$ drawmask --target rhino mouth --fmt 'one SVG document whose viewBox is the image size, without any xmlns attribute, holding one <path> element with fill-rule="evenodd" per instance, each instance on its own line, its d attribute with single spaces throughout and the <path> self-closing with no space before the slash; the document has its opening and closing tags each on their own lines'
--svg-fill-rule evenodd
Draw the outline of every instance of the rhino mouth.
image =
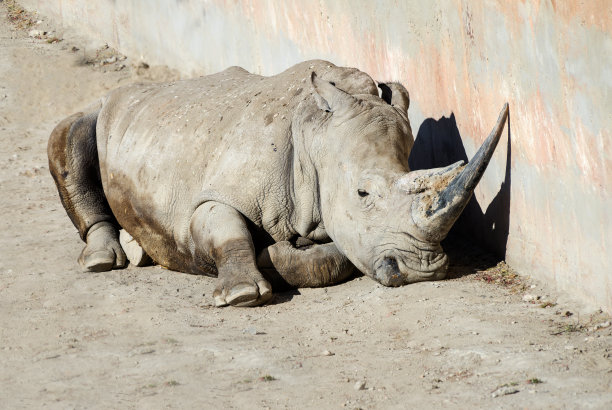
<svg viewBox="0 0 612 410">
<path fill-rule="evenodd" d="M 433 246 L 429 249 L 422 249 L 414 247 L 410 251 L 402 250 L 391 250 L 384 252 L 375 264 L 374 273 L 374 279 L 384 285 L 393 287 L 416 282 L 430 280 L 436 280 L 444 278 L 449 262 L 448 257 L 443 251 L 440 245 Z"/>
</svg>

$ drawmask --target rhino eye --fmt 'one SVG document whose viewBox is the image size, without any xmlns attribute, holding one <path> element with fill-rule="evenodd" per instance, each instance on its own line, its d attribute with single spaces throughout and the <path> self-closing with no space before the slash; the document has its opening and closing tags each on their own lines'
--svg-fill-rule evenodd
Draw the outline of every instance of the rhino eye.
<svg viewBox="0 0 612 410">
<path fill-rule="evenodd" d="M 369 194 L 366 190 L 362 189 L 358 189 L 357 191 L 359 196 L 361 197 L 365 197 L 369 195 Z"/>
</svg>

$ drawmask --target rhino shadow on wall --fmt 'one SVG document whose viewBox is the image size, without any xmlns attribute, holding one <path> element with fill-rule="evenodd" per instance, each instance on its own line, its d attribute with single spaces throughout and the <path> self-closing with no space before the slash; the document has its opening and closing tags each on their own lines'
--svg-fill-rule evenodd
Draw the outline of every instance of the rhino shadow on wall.
<svg viewBox="0 0 612 410">
<path fill-rule="evenodd" d="M 497 194 L 484 212 L 476 198 L 472 197 L 462 214 L 449 233 L 443 245 L 451 257 L 451 264 L 455 264 L 452 260 L 454 255 L 461 256 L 465 255 L 465 249 L 455 249 L 458 247 L 465 248 L 465 241 L 460 239 L 467 238 L 493 254 L 494 258 L 490 257 L 470 262 L 472 268 L 462 274 L 471 273 L 478 269 L 489 268 L 505 258 L 506 248 L 509 231 L 511 185 L 511 142 L 510 119 L 509 115 L 508 120 L 508 128 L 507 151 L 504 180 Z M 450 117 L 443 117 L 438 120 L 428 118 L 420 125 L 409 159 L 410 170 L 416 170 L 447 166 L 460 160 L 468 162 L 468 158 L 456 122 L 453 112 Z M 455 276 L 449 269 L 449 277 Z"/>
</svg>

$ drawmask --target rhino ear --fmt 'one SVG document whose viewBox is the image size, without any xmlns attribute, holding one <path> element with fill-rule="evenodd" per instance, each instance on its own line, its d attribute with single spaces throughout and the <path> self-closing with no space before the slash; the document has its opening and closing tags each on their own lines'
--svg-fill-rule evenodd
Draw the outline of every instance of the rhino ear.
<svg viewBox="0 0 612 410">
<path fill-rule="evenodd" d="M 353 96 L 339 89 L 332 83 L 319 79 L 315 72 L 312 72 L 311 77 L 311 81 L 314 91 L 313 95 L 319 108 L 332 113 L 342 109 L 348 108 L 355 104 L 357 101 Z"/>
<path fill-rule="evenodd" d="M 404 113 L 407 113 L 409 107 L 410 101 L 409 93 L 403 85 L 395 82 L 389 83 L 379 83 L 378 86 L 381 90 L 382 94 L 381 97 L 384 101 L 393 106 L 397 108 Z"/>
</svg>

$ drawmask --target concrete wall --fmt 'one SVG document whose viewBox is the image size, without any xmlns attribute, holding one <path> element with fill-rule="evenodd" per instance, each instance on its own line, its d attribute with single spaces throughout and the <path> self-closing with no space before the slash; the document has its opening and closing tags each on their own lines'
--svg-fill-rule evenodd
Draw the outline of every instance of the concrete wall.
<svg viewBox="0 0 612 410">
<path fill-rule="evenodd" d="M 324 58 L 337 64 L 358 67 L 379 80 L 399 80 L 411 91 L 410 116 L 415 131 L 419 129 L 416 149 L 424 155 L 410 159 L 415 166 L 439 165 L 458 157 L 471 157 L 494 123 L 503 103 L 509 101 L 511 110 L 509 140 L 504 137 L 466 215 L 468 229 L 506 259 L 516 269 L 574 293 L 591 306 L 612 311 L 612 204 L 612 113 L 612 3 L 608 0 L 477 1 L 443 0 L 437 2 L 380 0 L 376 1 L 340 0 L 301 1 L 265 0 L 21 0 L 23 4 L 108 42 L 131 57 L 140 57 L 151 64 L 166 64 L 188 75 L 214 72 L 234 64 L 262 74 L 274 74 L 303 59 Z M 440 147 L 442 155 L 426 154 L 431 147 Z"/>
</svg>

